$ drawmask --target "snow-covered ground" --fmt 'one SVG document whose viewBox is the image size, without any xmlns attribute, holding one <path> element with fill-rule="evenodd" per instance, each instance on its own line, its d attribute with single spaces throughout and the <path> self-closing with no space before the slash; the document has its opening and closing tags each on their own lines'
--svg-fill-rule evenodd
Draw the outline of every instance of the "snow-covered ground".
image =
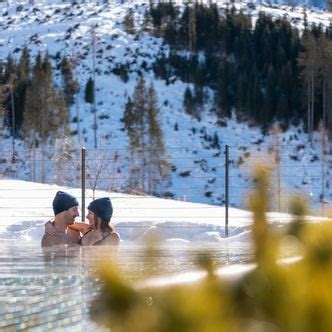
<svg viewBox="0 0 332 332">
<path fill-rule="evenodd" d="M 229 208 L 229 237 L 225 239 L 225 208 L 212 205 L 194 203 L 144 196 L 138 196 L 98 191 L 96 197 L 110 196 L 112 200 L 114 211 L 112 222 L 120 233 L 123 243 L 142 243 L 150 235 L 156 236 L 164 243 L 172 244 L 207 243 L 250 243 L 251 212 L 234 208 Z M 56 192 L 61 189 L 74 195 L 80 200 L 81 194 L 80 189 L 63 187 L 17 180 L 0 180 L 0 238 L 10 240 L 20 240 L 39 245 L 44 231 L 44 223 L 53 217 L 52 202 Z M 290 222 L 291 216 L 287 214 L 275 213 L 269 213 L 268 217 L 271 224 L 278 226 Z M 88 191 L 86 195 L 86 207 L 92 199 L 91 193 Z M 314 221 L 320 218 L 313 218 Z"/>
<path fill-rule="evenodd" d="M 98 148 L 109 149 L 111 155 L 117 154 L 119 158 L 114 168 L 119 170 L 105 186 L 120 192 L 126 183 L 128 171 L 127 138 L 121 121 L 127 96 L 132 94 L 138 75 L 136 70 L 142 70 L 142 64 L 146 63 L 147 70 L 143 72 L 147 82 L 153 82 L 157 92 L 161 113 L 161 121 L 169 160 L 173 167 L 169 186 L 165 190 L 176 199 L 185 199 L 189 201 L 220 205 L 224 204 L 224 145 L 230 145 L 230 202 L 232 206 L 245 208 L 247 192 L 252 187 L 248 175 L 251 162 L 259 160 L 270 162 L 276 158 L 271 148 L 279 144 L 281 157 L 280 172 L 281 207 L 284 212 L 289 195 L 298 192 L 308 195 L 318 209 L 325 180 L 324 201 L 332 200 L 330 177 L 331 157 L 322 153 L 319 133 L 315 134 L 313 145 L 308 144 L 307 137 L 301 128 L 291 128 L 285 133 L 264 136 L 257 128 L 253 128 L 244 123 L 238 123 L 235 118 L 228 120 L 226 128 L 218 126 L 216 117 L 210 113 L 212 98 L 211 90 L 200 122 L 185 113 L 183 109 L 183 95 L 187 85 L 175 77 L 170 85 L 154 77 L 151 66 L 157 54 L 162 51 L 166 53 L 170 50 L 163 40 L 141 32 L 138 36 L 125 33 L 122 22 L 129 8 L 134 8 L 136 27 L 139 32 L 147 3 L 140 1 L 132 1 L 121 4 L 117 2 L 96 5 L 93 1 L 74 5 L 60 1 L 37 1 L 32 5 L 27 1 L 20 1 L 21 7 L 17 6 L 18 2 L 0 3 L 0 59 L 4 61 L 10 53 L 18 59 L 24 46 L 30 49 L 32 58 L 39 52 L 48 52 L 53 58 L 58 54 L 71 57 L 78 63 L 75 74 L 80 84 L 80 92 L 76 104 L 71 109 L 71 120 L 75 117 L 78 109 L 80 113 L 80 134 L 67 138 L 74 147 L 86 146 L 88 152 L 93 151 L 93 115 L 88 104 L 84 103 L 84 87 L 92 72 L 92 28 L 94 26 L 97 38 L 96 49 L 96 93 L 98 120 Z M 16 142 L 20 162 L 15 165 L 10 165 L 12 140 L 8 137 L 0 142 L 1 157 L 0 174 L 26 180 L 31 180 L 30 152 L 25 150 L 23 142 Z M 240 3 L 235 3 L 236 8 L 242 8 L 255 20 L 259 11 L 263 10 L 274 16 L 286 16 L 301 29 L 303 25 L 303 8 Z M 330 25 L 331 13 L 307 9 L 307 20 L 311 23 Z M 129 63 L 129 81 L 125 83 L 111 71 L 118 65 Z M 212 148 L 206 137 L 211 137 L 217 132 L 220 142 L 220 148 Z M 49 183 L 56 183 L 55 174 L 49 171 L 45 180 Z M 271 190 L 278 191 L 276 169 Z M 76 130 L 78 125 L 72 121 L 71 130 Z M 278 209 L 277 194 L 274 209 Z M 98 150 L 97 155 L 103 154 L 105 150 Z M 218 3 L 224 9 L 227 3 Z M 61 76 L 55 71 L 58 82 Z M 159 211 L 157 217 L 165 215 Z M 215 220 L 223 219 L 221 214 Z M 53 59 L 54 69 L 57 62 Z M 177 212 L 176 217 L 182 216 Z"/>
</svg>

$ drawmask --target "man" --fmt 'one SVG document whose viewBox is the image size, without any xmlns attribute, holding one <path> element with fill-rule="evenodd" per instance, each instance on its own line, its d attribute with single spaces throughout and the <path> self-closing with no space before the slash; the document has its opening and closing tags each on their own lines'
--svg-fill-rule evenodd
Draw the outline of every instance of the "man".
<svg viewBox="0 0 332 332">
<path fill-rule="evenodd" d="M 46 224 L 50 223 L 54 231 L 50 232 L 46 231 L 42 239 L 41 246 L 46 247 L 57 245 L 66 244 L 77 244 L 79 240 L 79 232 L 72 230 L 67 226 L 74 224 L 75 218 L 79 216 L 78 207 L 78 202 L 76 198 L 68 193 L 62 191 L 58 191 L 53 201 L 53 209 L 55 217 L 53 221 L 48 221 Z"/>
</svg>

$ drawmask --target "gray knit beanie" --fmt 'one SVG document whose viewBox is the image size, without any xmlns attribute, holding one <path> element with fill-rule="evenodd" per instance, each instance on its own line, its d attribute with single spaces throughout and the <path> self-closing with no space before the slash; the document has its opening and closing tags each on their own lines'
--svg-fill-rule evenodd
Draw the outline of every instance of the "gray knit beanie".
<svg viewBox="0 0 332 332">
<path fill-rule="evenodd" d="M 111 201 L 109 197 L 105 197 L 97 199 L 96 199 L 89 204 L 88 209 L 89 210 L 91 211 L 99 217 L 108 222 L 109 222 L 111 218 L 113 213 L 113 209 Z"/>
<path fill-rule="evenodd" d="M 71 208 L 71 207 L 78 206 L 79 204 L 76 198 L 70 194 L 62 191 L 58 191 L 53 201 L 53 207 L 54 215 L 56 215 L 62 212 Z"/>
</svg>

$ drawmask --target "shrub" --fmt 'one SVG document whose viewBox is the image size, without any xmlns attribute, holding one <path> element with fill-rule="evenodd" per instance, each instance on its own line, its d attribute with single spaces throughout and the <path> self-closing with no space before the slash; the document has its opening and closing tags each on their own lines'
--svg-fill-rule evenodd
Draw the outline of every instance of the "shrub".
<svg viewBox="0 0 332 332">
<path fill-rule="evenodd" d="M 92 304 L 90 312 L 92 319 L 109 327 L 115 332 L 129 331 L 154 332 L 179 331 L 183 332 L 258 331 L 332 331 L 332 289 L 330 285 L 332 278 L 332 228 L 331 223 L 311 224 L 303 217 L 306 213 L 305 205 L 301 199 L 294 199 L 290 206 L 294 221 L 282 232 L 271 229 L 264 215 L 269 206 L 268 191 L 269 186 L 268 173 L 265 168 L 258 168 L 255 174 L 255 190 L 248 200 L 253 213 L 252 236 L 255 254 L 256 268 L 244 276 L 233 281 L 219 279 L 214 272 L 214 262 L 206 255 L 200 256 L 200 264 L 207 272 L 207 277 L 200 282 L 157 288 L 136 288 L 117 272 L 116 268 L 104 265 L 99 271 L 104 284 L 99 296 Z M 302 258 L 293 264 L 279 264 L 278 260 L 281 243 L 286 239 L 295 243 Z"/>
</svg>

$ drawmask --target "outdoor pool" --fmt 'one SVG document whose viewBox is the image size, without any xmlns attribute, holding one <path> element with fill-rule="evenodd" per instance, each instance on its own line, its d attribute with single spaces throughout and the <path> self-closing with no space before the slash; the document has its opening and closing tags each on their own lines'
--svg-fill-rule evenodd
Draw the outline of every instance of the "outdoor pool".
<svg viewBox="0 0 332 332">
<path fill-rule="evenodd" d="M 196 260 L 198 255 L 207 251 L 215 260 L 217 267 L 227 264 L 246 263 L 252 259 L 252 253 L 247 243 L 232 245 L 225 243 L 201 244 L 197 243 L 183 244 L 165 244 L 157 249 L 150 249 L 147 257 L 145 245 L 134 243 L 122 243 L 116 256 L 104 247 L 56 247 L 46 250 L 42 250 L 37 242 L 12 241 L 1 244 L 0 261 L 0 331 L 17 331 L 21 330 L 38 331 L 105 331 L 89 319 L 89 302 L 99 293 L 101 282 L 95 273 L 98 263 L 105 262 L 116 262 L 125 278 L 133 282 L 146 278 L 153 278 L 161 276 L 171 276 L 197 269 Z"/>
</svg>

